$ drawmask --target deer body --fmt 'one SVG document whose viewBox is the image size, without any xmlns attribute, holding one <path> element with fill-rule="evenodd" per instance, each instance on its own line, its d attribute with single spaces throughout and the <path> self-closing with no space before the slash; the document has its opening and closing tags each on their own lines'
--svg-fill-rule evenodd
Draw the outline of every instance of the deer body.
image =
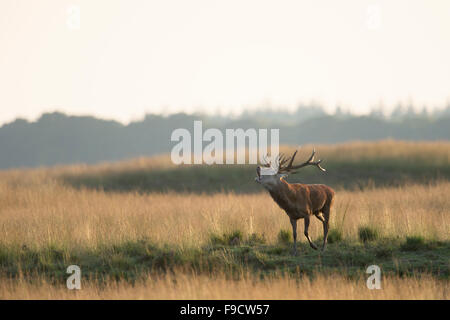
<svg viewBox="0 0 450 320">
<path fill-rule="evenodd" d="M 329 186 L 318 184 L 290 184 L 281 178 L 278 187 L 273 189 L 268 189 L 269 192 L 274 201 L 278 204 L 280 208 L 284 210 L 291 219 L 299 219 L 307 217 L 320 212 L 331 206 L 334 194 L 334 192 Z"/>
<path fill-rule="evenodd" d="M 312 163 L 315 151 L 309 160 L 303 164 L 298 166 L 291 166 L 296 153 L 289 159 L 279 159 L 275 164 L 274 168 L 271 164 L 269 169 L 264 173 L 261 167 L 257 167 L 257 176 L 256 181 L 261 183 L 281 209 L 283 209 L 289 217 L 293 229 L 294 247 L 294 254 L 296 254 L 297 248 L 296 242 L 297 238 L 297 219 L 304 219 L 305 227 L 304 234 L 313 249 L 317 249 L 317 247 L 311 240 L 308 233 L 310 218 L 313 215 L 323 223 L 324 237 L 322 251 L 326 246 L 329 227 L 330 210 L 332 205 L 335 192 L 332 188 L 322 184 L 301 184 L 299 183 L 291 184 L 285 181 L 286 174 L 293 170 L 308 165 L 315 165 L 324 172 L 326 170 L 320 167 L 320 161 Z M 289 160 L 288 166 L 282 166 Z"/>
</svg>

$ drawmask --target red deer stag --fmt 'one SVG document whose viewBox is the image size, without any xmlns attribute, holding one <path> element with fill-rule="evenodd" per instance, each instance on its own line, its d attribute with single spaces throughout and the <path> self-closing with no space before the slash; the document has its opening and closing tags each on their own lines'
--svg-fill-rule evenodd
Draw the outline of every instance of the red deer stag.
<svg viewBox="0 0 450 320">
<path fill-rule="evenodd" d="M 292 165 L 297 152 L 296 150 L 290 159 L 283 156 L 277 156 L 274 163 L 267 162 L 263 165 L 257 167 L 257 176 L 255 180 L 266 188 L 273 199 L 288 215 L 292 226 L 294 243 L 293 254 L 297 255 L 297 219 L 304 219 L 304 233 L 311 247 L 317 250 L 317 246 L 312 242 L 309 236 L 308 231 L 311 216 L 313 215 L 323 223 L 323 228 L 324 234 L 322 250 L 325 250 L 329 227 L 330 211 L 335 193 L 333 189 L 325 185 L 319 184 L 301 184 L 299 183 L 291 184 L 285 181 L 285 177 L 290 173 L 295 173 L 294 170 L 310 165 L 315 166 L 322 171 L 327 171 L 320 166 L 321 160 L 314 161 L 315 149 L 312 154 L 306 162 L 298 165 Z"/>
</svg>

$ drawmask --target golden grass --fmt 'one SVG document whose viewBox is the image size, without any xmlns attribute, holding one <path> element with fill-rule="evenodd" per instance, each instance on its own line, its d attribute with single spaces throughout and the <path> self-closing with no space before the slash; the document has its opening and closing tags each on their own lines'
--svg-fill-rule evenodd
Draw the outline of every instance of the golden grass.
<svg viewBox="0 0 450 320">
<path fill-rule="evenodd" d="M 247 234 L 264 234 L 269 243 L 274 242 L 280 229 L 290 229 L 289 219 L 266 193 L 240 195 L 223 193 L 211 195 L 170 193 L 162 194 L 115 193 L 85 189 L 78 190 L 60 184 L 57 180 L 44 178 L 32 174 L 13 183 L 7 179 L 0 180 L 0 231 L 3 235 L 0 244 L 9 245 L 13 244 L 39 247 L 60 242 L 69 247 L 94 246 L 103 243 L 113 243 L 129 240 L 147 239 L 152 241 L 183 246 L 199 246 L 205 244 L 212 232 L 221 233 L 238 229 Z M 361 191 L 338 191 L 331 219 L 331 228 L 340 228 L 345 238 L 356 238 L 358 226 L 367 225 L 380 229 L 382 236 L 394 236 L 420 235 L 439 240 L 447 240 L 450 233 L 450 182 L 442 182 L 432 185 L 414 185 L 405 187 L 376 189 Z M 312 220 L 310 232 L 313 237 L 321 236 L 321 222 Z"/>
<path fill-rule="evenodd" d="M 418 163 L 422 162 L 429 165 L 450 165 L 450 141 L 413 141 L 381 140 L 373 142 L 361 141 L 356 141 L 339 144 L 320 144 L 296 146 L 280 146 L 280 151 L 289 154 L 298 149 L 300 154 L 297 157 L 297 162 L 310 155 L 313 147 L 316 149 L 318 157 L 322 159 L 331 160 L 335 162 L 347 162 L 351 163 L 367 160 L 373 161 L 394 159 L 403 161 L 407 163 L 413 161 Z M 24 172 L 36 174 L 38 171 L 41 175 L 78 174 L 93 174 L 145 169 L 146 170 L 172 168 L 177 167 L 171 162 L 169 153 L 157 156 L 136 158 L 117 162 L 106 162 L 93 165 L 80 164 L 45 167 L 36 170 L 32 169 L 13 169 L 6 171 L 0 171 L 0 177 L 6 174 L 10 176 L 15 174 L 20 176 Z"/>
<path fill-rule="evenodd" d="M 413 141 L 382 140 L 375 142 L 356 141 L 342 144 L 324 145 L 314 145 L 317 151 L 321 158 L 328 159 L 333 159 L 333 161 L 354 162 L 359 162 L 365 160 L 369 160 L 373 161 L 391 159 L 401 160 L 407 162 L 420 162 L 437 165 L 442 164 L 448 165 L 450 162 L 450 142 L 446 141 L 427 142 Z M 306 150 L 311 150 L 313 145 L 306 145 L 302 148 Z M 309 151 L 304 151 L 305 154 Z"/>
<path fill-rule="evenodd" d="M 212 277 L 182 273 L 175 276 L 168 275 L 155 278 L 149 277 L 133 285 L 125 281 L 111 281 L 104 285 L 99 285 L 95 282 L 82 282 L 81 290 L 69 290 L 63 285 L 54 286 L 42 280 L 32 283 L 25 281 L 0 280 L 0 299 L 211 299 L 283 299 L 290 300 L 313 299 L 449 299 L 450 295 L 448 281 L 438 280 L 430 276 L 424 275 L 420 278 L 383 277 L 381 281 L 381 289 L 368 290 L 365 279 L 349 280 L 339 275 L 319 276 L 312 279 L 305 277 L 297 279 L 285 276 L 266 279 L 262 281 L 250 276 L 246 276 L 237 281 L 227 279 L 223 276 Z"/>
</svg>

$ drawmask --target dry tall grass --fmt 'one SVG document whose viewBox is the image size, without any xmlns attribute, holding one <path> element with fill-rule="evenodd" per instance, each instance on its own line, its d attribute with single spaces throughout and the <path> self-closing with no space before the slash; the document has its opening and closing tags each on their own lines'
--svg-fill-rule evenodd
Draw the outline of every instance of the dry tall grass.
<svg viewBox="0 0 450 320">
<path fill-rule="evenodd" d="M 356 280 L 349 280 L 339 275 L 319 276 L 311 280 L 306 277 L 298 279 L 291 277 L 276 277 L 262 281 L 250 276 L 245 277 L 239 281 L 229 280 L 222 276 L 212 278 L 207 276 L 187 274 L 180 274 L 175 277 L 170 275 L 154 278 L 150 277 L 136 284 L 132 285 L 125 281 L 113 282 L 100 286 L 95 282 L 83 282 L 80 290 L 68 290 L 64 285 L 55 286 L 42 280 L 33 283 L 22 281 L 0 280 L 0 299 L 190 299 L 283 299 L 290 300 L 313 299 L 450 299 L 449 285 L 447 281 L 439 281 L 432 277 L 410 278 L 386 277 L 381 280 L 381 289 L 368 290 L 364 279 Z"/>
<path fill-rule="evenodd" d="M 289 219 L 266 193 L 242 195 L 232 194 L 201 195 L 197 194 L 161 194 L 115 193 L 84 189 L 78 190 L 62 185 L 55 180 L 45 180 L 37 174 L 12 183 L 6 179 L 0 180 L 0 231 L 2 235 L 0 244 L 39 247 L 57 243 L 70 247 L 93 246 L 103 243 L 115 243 L 128 240 L 148 239 L 152 241 L 183 246 L 199 246 L 205 244 L 212 232 L 220 233 L 238 229 L 247 234 L 264 234 L 269 243 L 275 241 L 279 230 L 290 228 Z M 337 195 L 331 222 L 332 228 L 340 228 L 346 238 L 356 238 L 359 225 L 370 225 L 379 229 L 384 236 L 422 235 L 430 239 L 445 240 L 450 233 L 450 196 L 450 182 L 444 182 L 434 185 L 376 189 L 357 192 L 340 191 Z M 310 231 L 313 237 L 322 235 L 321 224 L 313 220 Z"/>
</svg>

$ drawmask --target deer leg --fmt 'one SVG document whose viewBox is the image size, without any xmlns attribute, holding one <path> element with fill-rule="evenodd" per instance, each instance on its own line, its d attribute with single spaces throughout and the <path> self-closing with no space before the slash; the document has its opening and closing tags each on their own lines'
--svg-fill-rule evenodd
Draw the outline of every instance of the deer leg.
<svg viewBox="0 0 450 320">
<path fill-rule="evenodd" d="M 308 241 L 311 247 L 316 250 L 318 249 L 316 245 L 314 244 L 309 236 L 308 231 L 310 219 L 309 217 L 305 217 L 304 220 L 304 234 Z"/>
<path fill-rule="evenodd" d="M 321 212 L 316 212 L 318 213 L 314 213 L 315 217 L 321 221 L 322 222 L 324 222 L 325 221 L 323 217 L 320 213 Z"/>
<path fill-rule="evenodd" d="M 297 220 L 295 219 L 290 219 L 291 225 L 292 225 L 293 235 L 294 246 L 293 249 L 293 255 L 297 255 L 297 224 Z"/>
<path fill-rule="evenodd" d="M 324 251 L 326 247 L 328 234 L 329 229 L 329 225 L 330 209 L 329 207 L 325 208 L 324 208 L 323 212 L 324 216 L 324 220 L 322 220 L 323 224 L 323 229 L 324 235 L 323 242 L 322 251 Z"/>
</svg>

